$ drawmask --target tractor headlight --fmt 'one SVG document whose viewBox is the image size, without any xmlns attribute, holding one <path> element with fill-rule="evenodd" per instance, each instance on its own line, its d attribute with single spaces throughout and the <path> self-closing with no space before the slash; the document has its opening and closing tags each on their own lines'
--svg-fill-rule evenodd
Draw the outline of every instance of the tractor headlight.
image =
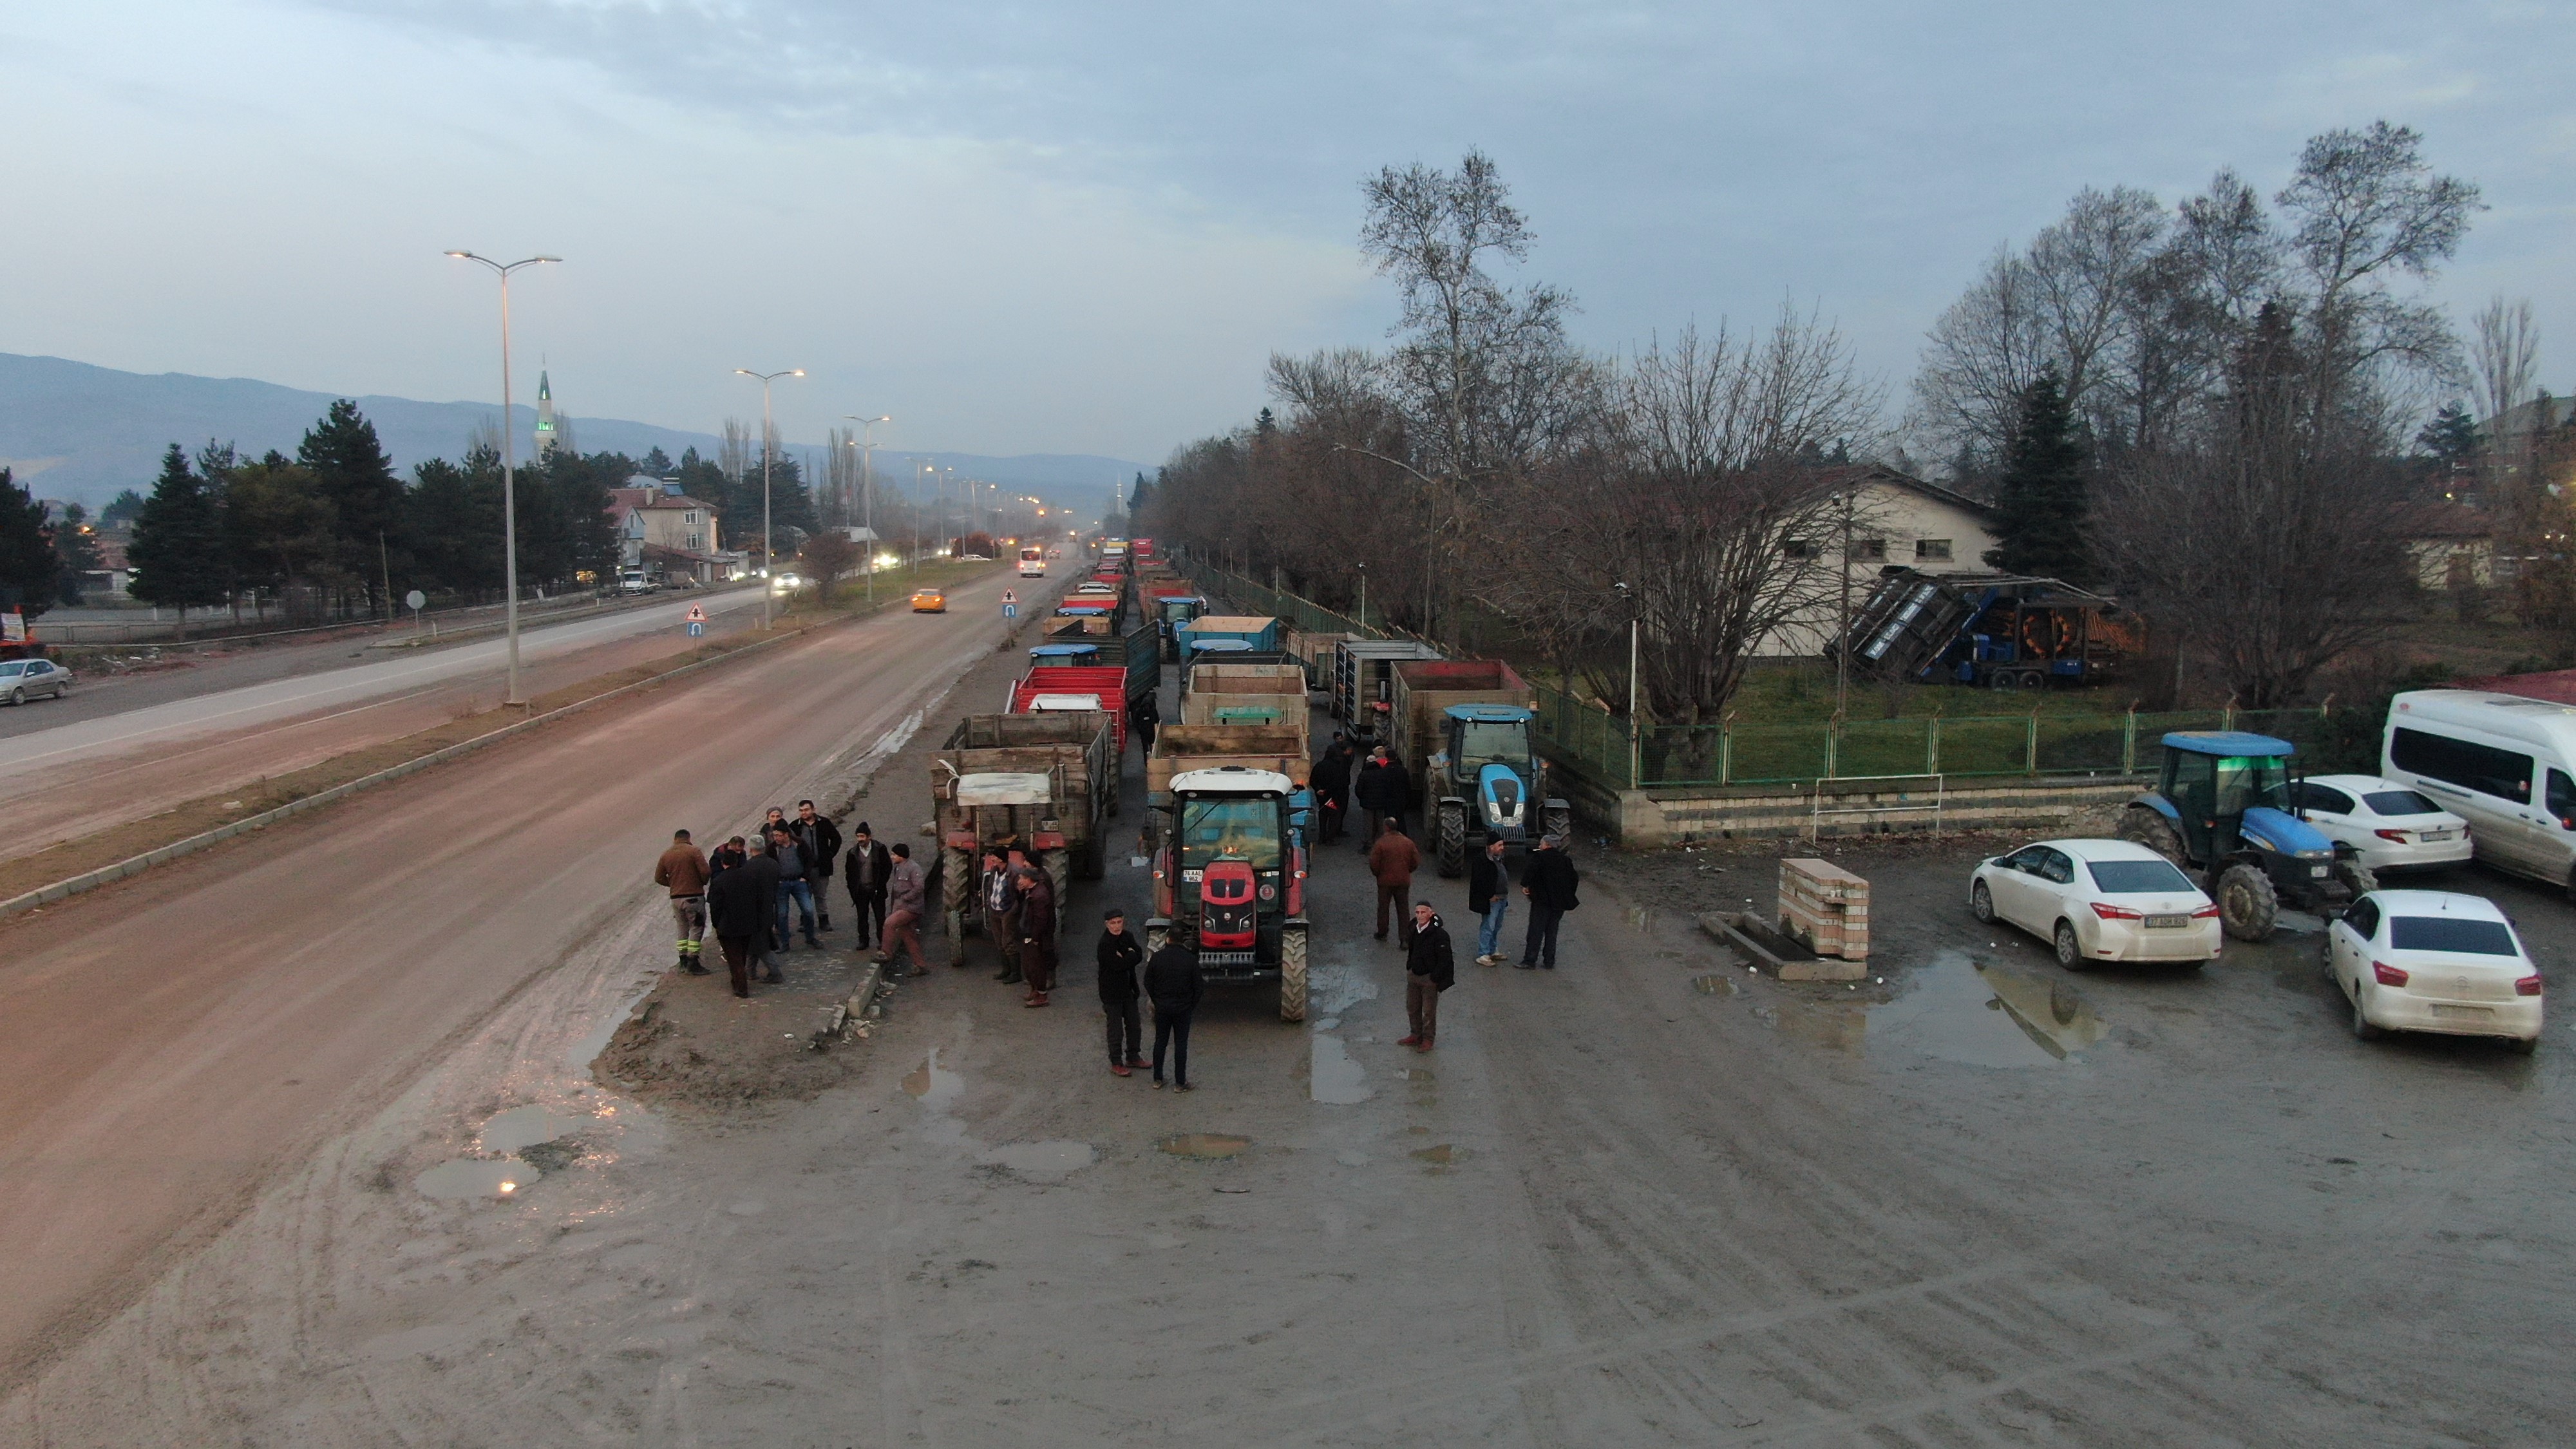
<svg viewBox="0 0 2576 1449">
<path fill-rule="evenodd" d="M 2298 853 L 2299 858 L 2305 860 L 2321 860 L 2330 859 L 2332 855 L 2332 850 L 2306 850 Z"/>
</svg>

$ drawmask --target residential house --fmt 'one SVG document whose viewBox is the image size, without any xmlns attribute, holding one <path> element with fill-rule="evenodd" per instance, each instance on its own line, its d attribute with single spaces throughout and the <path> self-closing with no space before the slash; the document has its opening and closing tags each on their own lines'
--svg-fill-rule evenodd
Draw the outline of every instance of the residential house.
<svg viewBox="0 0 2576 1449">
<path fill-rule="evenodd" d="M 2417 585 L 2428 592 L 2493 587 L 2500 575 L 2510 577 L 2514 561 L 2500 560 L 2496 548 L 2494 516 L 2487 511 L 2447 501 L 2422 504 L 2404 533 L 2404 545 L 2412 559 Z"/>
<path fill-rule="evenodd" d="M 1884 569 L 1903 566 L 1931 574 L 1991 574 L 1983 555 L 1997 544 L 1989 525 L 1992 509 L 1963 493 L 1871 463 L 1830 469 L 1831 481 L 1852 491 L 1852 529 L 1847 553 L 1839 536 L 1797 542 L 1828 557 L 1843 553 L 1854 607 L 1867 597 Z M 1764 641 L 1757 653 L 1773 657 L 1812 657 L 1820 654 L 1836 628 L 1839 600 L 1812 617 L 1786 626 Z"/>
<path fill-rule="evenodd" d="M 624 487 L 610 489 L 608 509 L 620 543 L 622 568 L 640 568 L 667 579 L 689 577 L 705 584 L 727 577 L 728 565 L 718 546 L 718 517 L 713 505 L 685 494 L 678 483 L 637 475 Z"/>
</svg>

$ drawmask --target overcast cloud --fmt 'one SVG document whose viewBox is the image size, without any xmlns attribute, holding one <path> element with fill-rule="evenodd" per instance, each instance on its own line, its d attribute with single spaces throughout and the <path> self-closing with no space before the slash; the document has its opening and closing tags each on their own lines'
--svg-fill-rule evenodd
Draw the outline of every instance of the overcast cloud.
<svg viewBox="0 0 2576 1449">
<path fill-rule="evenodd" d="M 1580 338 L 1618 349 L 1685 320 L 1768 313 L 1785 295 L 1840 317 L 1900 399 L 1922 330 L 1997 243 L 2026 237 L 2083 184 L 2135 183 L 2173 200 L 2228 164 L 2272 190 L 2309 133 L 2384 117 L 2423 129 L 2436 164 L 2480 182 L 2492 204 L 2439 292 L 2461 315 L 2496 290 L 2539 303 L 2545 380 L 2565 392 L 2576 323 L 2563 242 L 2576 207 L 2568 6 L 2412 4 L 1802 5 L 1240 4 L 457 3 L 94 0 L 0 17 L 0 65 L 12 126 L 1 350 L 443 400 L 492 390 L 489 282 L 438 256 L 444 246 L 568 258 L 517 292 L 521 353 L 550 367 L 567 410 L 702 429 L 759 401 L 730 367 L 810 368 L 778 396 L 790 435 L 811 438 L 843 413 L 893 412 L 892 446 L 1160 457 L 1177 441 L 1248 417 L 1268 352 L 1382 338 L 1394 298 L 1353 252 L 1359 176 L 1381 164 L 1491 151 L 1540 234 L 1532 269 L 1581 297 Z"/>
</svg>

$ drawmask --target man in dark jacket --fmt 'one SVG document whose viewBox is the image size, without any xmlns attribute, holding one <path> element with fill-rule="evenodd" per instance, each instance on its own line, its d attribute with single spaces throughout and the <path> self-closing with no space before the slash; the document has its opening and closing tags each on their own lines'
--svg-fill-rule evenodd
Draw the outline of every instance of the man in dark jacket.
<svg viewBox="0 0 2576 1449">
<path fill-rule="evenodd" d="M 1311 769 L 1310 785 L 1316 794 L 1321 815 L 1318 827 L 1317 844 L 1328 844 L 1341 838 L 1348 818 L 1353 751 L 1343 734 L 1336 732 L 1330 744 Z"/>
<path fill-rule="evenodd" d="M 983 853 L 984 870 L 978 881 L 978 894 L 988 935 L 1000 957 L 1002 969 L 993 979 L 1006 984 L 1022 982 L 1019 919 L 1021 898 L 1003 852 L 996 846 Z"/>
<path fill-rule="evenodd" d="M 1471 910 L 1481 916 L 1476 964 L 1491 967 L 1499 964 L 1499 935 L 1508 912 L 1508 895 L 1510 884 L 1504 841 L 1495 837 L 1489 841 L 1485 850 L 1470 861 L 1469 872 L 1468 903 Z"/>
<path fill-rule="evenodd" d="M 814 904 L 816 928 L 826 933 L 832 929 L 829 917 L 829 885 L 835 874 L 843 839 L 835 822 L 818 814 L 812 800 L 799 801 L 797 815 L 788 822 L 790 836 L 797 841 L 806 868 L 805 875 Z"/>
<path fill-rule="evenodd" d="M 1136 696 L 1129 701 L 1129 732 L 1138 740 L 1140 755 L 1150 758 L 1154 739 L 1160 722 L 1159 707 L 1155 691 L 1150 691 Z"/>
<path fill-rule="evenodd" d="M 1523 893 L 1531 904 L 1531 915 L 1519 968 L 1555 968 L 1558 934 L 1563 915 L 1578 906 L 1576 869 L 1564 849 L 1564 837 L 1552 835 L 1543 838 L 1525 863 Z"/>
<path fill-rule="evenodd" d="M 778 855 L 779 848 L 793 849 L 782 829 L 771 832 L 769 848 L 749 856 L 741 871 L 727 874 L 743 874 L 751 880 L 763 913 L 764 928 L 754 934 L 753 960 L 759 968 L 761 979 L 773 982 L 785 979 L 774 962 L 773 943 L 783 944 L 783 923 L 778 919 L 784 908 L 781 888 L 782 870 Z"/>
<path fill-rule="evenodd" d="M 1381 745 L 1374 750 L 1367 764 L 1362 766 L 1355 788 L 1357 802 L 1367 813 L 1368 842 L 1363 845 L 1363 854 L 1382 833 L 1386 820 L 1400 820 L 1410 801 L 1410 776 L 1402 765 L 1392 760 L 1386 747 Z"/>
<path fill-rule="evenodd" d="M 1017 879 L 1021 897 L 1019 920 L 1022 968 L 1030 991 L 1023 1006 L 1047 1007 L 1056 965 L 1056 906 L 1051 879 L 1034 865 L 1021 868 Z"/>
<path fill-rule="evenodd" d="M 761 902 L 761 884 L 756 870 L 748 864 L 717 873 L 708 883 L 706 895 L 712 929 L 730 974 L 734 996 L 749 997 L 750 966 L 757 943 L 766 939 L 771 910 Z"/>
<path fill-rule="evenodd" d="M 1412 1045 L 1419 1051 L 1430 1051 L 1435 1044 L 1438 995 L 1454 983 L 1454 953 L 1444 925 L 1428 902 L 1415 903 L 1407 944 L 1407 980 L 1406 1003 L 1411 1034 L 1398 1040 L 1398 1045 Z"/>
<path fill-rule="evenodd" d="M 1155 1010 L 1155 1040 L 1152 1060 L 1153 1086 L 1163 1087 L 1166 1044 L 1171 1047 L 1174 1084 L 1179 1091 L 1192 1090 L 1187 1080 L 1188 1039 L 1192 1015 L 1203 994 L 1203 981 L 1198 963 L 1194 934 L 1187 922 L 1175 920 L 1167 944 L 1153 954 L 1144 971 L 1144 989 Z"/>
<path fill-rule="evenodd" d="M 877 960 L 889 960 L 884 927 L 893 862 L 887 846 L 874 840 L 869 822 L 861 821 L 854 829 L 845 860 L 844 880 L 854 908 L 855 950 L 864 950 L 874 943 L 880 947 Z"/>
<path fill-rule="evenodd" d="M 1099 995 L 1106 1018 L 1107 1043 L 1111 1072 L 1125 1078 L 1134 1068 L 1147 1065 L 1142 1055 L 1141 1021 L 1138 1006 L 1140 990 L 1139 969 L 1145 959 L 1140 940 L 1127 926 L 1123 911 L 1113 907 L 1106 913 L 1104 930 L 1096 946 Z"/>
</svg>

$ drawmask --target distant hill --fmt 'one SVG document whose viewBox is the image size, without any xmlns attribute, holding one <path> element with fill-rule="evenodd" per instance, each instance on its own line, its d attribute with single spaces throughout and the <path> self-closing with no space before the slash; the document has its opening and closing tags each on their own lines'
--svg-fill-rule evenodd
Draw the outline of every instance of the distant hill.
<svg viewBox="0 0 2576 1449">
<path fill-rule="evenodd" d="M 175 441 L 192 452 L 210 438 L 234 442 L 245 454 L 292 450 L 336 396 L 251 380 L 129 373 L 56 358 L 0 353 L 0 462 L 38 496 L 100 506 L 125 487 L 148 490 L 166 446 Z M 1094 495 L 1104 502 L 1146 465 L 1100 456 L 1047 454 L 1000 457 L 894 449 L 879 445 L 880 477 L 902 474 L 904 457 L 921 457 L 1006 487 L 1042 492 L 1072 505 Z M 401 471 L 429 458 L 461 455 L 474 428 L 499 412 L 491 403 L 431 403 L 383 395 L 356 398 Z M 573 444 L 584 451 L 612 450 L 640 457 L 657 445 L 675 459 L 692 446 L 712 457 L 721 441 L 715 435 L 572 413 Z M 533 407 L 525 402 L 513 410 L 523 460 L 532 453 Z M 785 447 L 810 456 L 822 448 L 790 443 Z M 532 397 L 535 377 L 524 379 Z"/>
</svg>

